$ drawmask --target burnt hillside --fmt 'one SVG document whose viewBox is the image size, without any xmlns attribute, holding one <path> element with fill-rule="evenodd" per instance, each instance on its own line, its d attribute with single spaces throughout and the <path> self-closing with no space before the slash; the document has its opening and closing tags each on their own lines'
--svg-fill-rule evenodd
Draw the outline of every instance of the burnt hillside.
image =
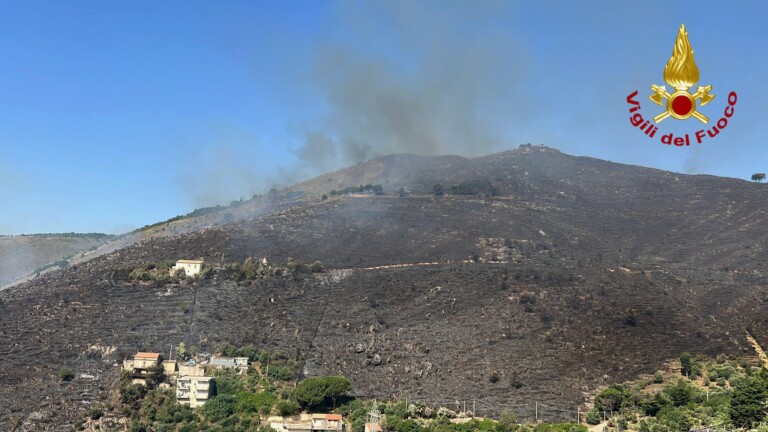
<svg viewBox="0 0 768 432">
<path fill-rule="evenodd" d="M 709 176 L 689 176 L 571 156 L 547 148 L 530 148 L 475 159 L 413 157 L 420 169 L 407 171 L 385 157 L 372 161 L 380 167 L 378 174 L 338 172 L 329 177 L 385 184 L 383 173 L 409 172 L 407 180 L 390 173 L 385 196 L 350 196 L 315 201 L 257 217 L 175 237 L 155 238 L 0 292 L 0 392 L 24 397 L 0 399 L 0 429 L 56 430 L 105 396 L 119 373 L 114 363 L 134 349 L 165 351 L 182 341 L 211 350 L 221 343 L 251 344 L 300 357 L 306 374 L 340 373 L 351 378 L 358 396 L 423 398 L 429 400 L 478 399 L 492 412 L 533 399 L 563 407 L 582 403 L 586 392 L 604 384 L 659 369 L 661 363 L 686 351 L 714 354 L 750 352 L 741 328 L 748 327 L 764 343 L 768 337 L 765 186 Z M 269 277 L 249 285 L 225 280 L 222 274 L 188 285 L 149 286 L 131 283 L 120 276 L 130 267 L 163 260 L 203 256 L 210 264 L 266 256 L 273 262 L 322 260 L 325 274 Z M 432 185 L 486 182 L 493 186 L 495 193 L 431 195 Z M 56 379 L 58 368 L 72 366 L 79 375 L 71 384 Z M 310 192 L 331 182 L 322 177 L 299 186 Z M 403 186 L 409 193 L 401 197 L 391 191 Z M 635 317 L 633 325 L 626 320 L 628 311 Z"/>
</svg>

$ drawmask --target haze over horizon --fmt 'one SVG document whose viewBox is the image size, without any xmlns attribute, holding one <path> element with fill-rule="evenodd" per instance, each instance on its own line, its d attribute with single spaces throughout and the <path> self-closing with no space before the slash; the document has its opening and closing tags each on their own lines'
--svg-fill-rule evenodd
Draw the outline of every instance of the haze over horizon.
<svg viewBox="0 0 768 432">
<path fill-rule="evenodd" d="M 768 37 L 763 21 L 768 10 L 762 3 L 739 5 L 653 2 L 642 8 L 607 1 L 564 5 L 557 2 L 405 2 L 297 1 L 290 3 L 209 2 L 71 3 L 17 1 L 0 5 L 0 37 L 4 71 L 0 86 L 0 234 L 47 232 L 122 232 L 209 205 L 222 204 L 388 153 L 482 155 L 514 148 L 523 143 L 545 144 L 571 154 L 672 171 L 749 179 L 752 173 L 768 171 L 768 154 L 761 141 L 768 133 L 759 113 L 766 90 L 757 77 L 767 75 L 768 63 L 759 53 L 757 42 Z M 715 101 L 702 109 L 715 123 L 721 116 L 730 90 L 739 92 L 734 118 L 719 136 L 691 148 L 668 147 L 649 139 L 630 124 L 626 96 L 637 89 L 645 117 L 662 109 L 649 102 L 650 84 L 663 84 L 662 73 L 681 23 L 686 25 L 701 75 L 699 85 L 712 84 Z M 664 121 L 664 132 L 684 133 L 701 129 L 699 123 Z"/>
</svg>

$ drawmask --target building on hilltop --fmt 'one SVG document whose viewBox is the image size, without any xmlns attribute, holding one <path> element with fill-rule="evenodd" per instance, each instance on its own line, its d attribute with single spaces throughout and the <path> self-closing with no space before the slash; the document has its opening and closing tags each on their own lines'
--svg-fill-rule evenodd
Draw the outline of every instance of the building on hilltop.
<svg viewBox="0 0 768 432">
<path fill-rule="evenodd" d="M 201 273 L 202 267 L 204 260 L 185 260 L 183 259 L 176 262 L 175 266 L 171 267 L 169 271 L 171 275 L 174 275 L 176 271 L 181 270 L 185 271 L 185 275 L 190 277 L 195 276 Z"/>
<path fill-rule="evenodd" d="M 176 399 L 179 404 L 188 404 L 193 408 L 204 405 L 213 395 L 215 391 L 215 377 L 193 376 L 182 376 L 177 379 L 176 386 Z"/>
</svg>

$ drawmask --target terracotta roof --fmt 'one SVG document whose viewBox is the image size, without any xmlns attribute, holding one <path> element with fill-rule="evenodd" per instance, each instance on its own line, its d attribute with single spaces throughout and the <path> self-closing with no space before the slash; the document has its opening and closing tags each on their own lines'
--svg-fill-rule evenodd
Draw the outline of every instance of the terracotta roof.
<svg viewBox="0 0 768 432">
<path fill-rule="evenodd" d="M 342 416 L 338 414 L 328 414 L 324 417 L 328 420 L 336 421 L 340 421 L 342 420 Z"/>
<path fill-rule="evenodd" d="M 158 360 L 160 355 L 159 353 L 138 352 L 137 352 L 134 358 L 135 359 L 147 359 Z"/>
<path fill-rule="evenodd" d="M 378 423 L 365 423 L 365 430 L 367 430 L 377 432 L 382 432 L 382 428 L 380 424 Z"/>
</svg>

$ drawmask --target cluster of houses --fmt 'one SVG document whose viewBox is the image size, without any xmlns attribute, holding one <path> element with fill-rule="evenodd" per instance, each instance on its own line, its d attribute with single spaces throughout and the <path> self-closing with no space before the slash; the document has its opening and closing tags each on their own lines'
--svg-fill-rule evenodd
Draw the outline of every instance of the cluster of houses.
<svg viewBox="0 0 768 432">
<path fill-rule="evenodd" d="M 176 388 L 176 399 L 179 404 L 187 404 L 192 408 L 203 406 L 216 392 L 215 377 L 206 376 L 206 367 L 221 368 L 235 368 L 245 371 L 249 365 L 249 357 L 229 357 L 201 354 L 197 361 L 193 359 L 182 361 L 172 359 L 163 360 L 160 353 L 150 352 L 137 352 L 132 359 L 124 360 L 122 369 L 128 373 L 132 383 L 146 385 L 161 369 L 166 381 L 159 386 L 167 388 L 174 384 Z M 344 432 L 346 428 L 341 415 L 335 414 L 304 414 L 290 419 L 275 417 L 271 423 L 272 428 L 280 432 Z M 169 271 L 172 276 L 179 270 L 183 270 L 187 276 L 195 276 L 201 273 L 204 260 L 179 260 Z M 376 423 L 366 423 L 365 432 L 381 432 L 381 427 Z M 262 261 L 266 265 L 266 258 Z"/>
<path fill-rule="evenodd" d="M 133 383 L 146 385 L 153 372 L 160 365 L 167 382 L 160 385 L 167 387 L 174 383 L 176 387 L 176 396 L 178 403 L 185 403 L 193 407 L 200 407 L 211 397 L 215 394 L 215 377 L 206 376 L 205 371 L 206 366 L 218 368 L 230 367 L 242 369 L 248 369 L 249 359 L 245 357 L 202 356 L 203 360 L 199 363 L 194 360 L 184 362 L 176 360 L 162 360 L 161 353 L 137 352 L 134 358 L 123 361 L 123 370 L 127 371 Z"/>
<path fill-rule="evenodd" d="M 146 352 L 137 352 L 132 359 L 125 360 L 122 367 L 129 375 L 133 383 L 146 385 L 148 380 L 152 379 L 152 373 L 158 373 L 158 365 L 161 369 L 167 381 L 159 385 L 168 388 L 174 383 L 177 403 L 186 404 L 193 408 L 202 406 L 216 393 L 215 377 L 205 375 L 206 367 L 247 369 L 249 365 L 249 359 L 245 357 L 230 357 L 201 355 L 199 362 L 191 359 L 187 361 L 169 360 L 163 360 L 160 353 Z M 292 418 L 276 417 L 271 417 L 269 421 L 272 428 L 279 432 L 343 432 L 347 429 L 340 414 L 303 414 Z M 377 423 L 366 423 L 364 432 L 382 432 L 381 426 Z"/>
<path fill-rule="evenodd" d="M 338 414 L 304 414 L 293 418 L 274 417 L 270 419 L 270 427 L 278 432 L 304 432 L 327 431 L 334 431 L 341 432 L 346 429 L 342 420 L 342 416 Z"/>
</svg>

